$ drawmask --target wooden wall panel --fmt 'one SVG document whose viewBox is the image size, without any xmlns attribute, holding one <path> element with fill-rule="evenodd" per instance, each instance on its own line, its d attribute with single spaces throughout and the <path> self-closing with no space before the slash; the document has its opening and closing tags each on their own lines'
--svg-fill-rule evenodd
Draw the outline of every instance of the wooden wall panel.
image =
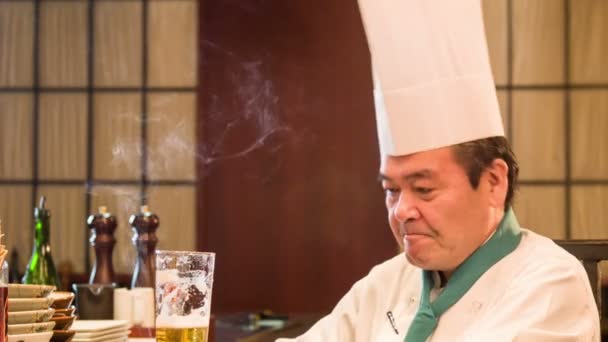
<svg viewBox="0 0 608 342">
<path fill-rule="evenodd" d="M 16 86 L 25 87 L 33 85 L 33 50 L 34 6 L 33 1 L 11 1 L 9 2 L 0 2 L 0 86 Z"/>
<path fill-rule="evenodd" d="M 514 59 L 513 70 L 513 84 L 561 84 L 565 81 L 564 68 L 564 2 L 552 0 L 513 0 L 513 55 Z"/>
<path fill-rule="evenodd" d="M 565 205 L 565 186 L 521 186 L 515 198 L 515 204 L 514 208 L 519 222 L 523 227 L 553 239 L 564 239 L 566 236 L 564 217 Z"/>
<path fill-rule="evenodd" d="M 512 93 L 513 99 L 513 148 L 520 162 L 520 179 L 547 180 L 564 180 L 565 174 L 565 144 L 564 91 L 545 91 L 516 91 Z"/>
<path fill-rule="evenodd" d="M 87 3 L 83 1 L 42 1 L 40 9 L 40 44 L 39 48 L 40 72 L 40 81 L 42 86 L 60 86 L 83 87 L 87 85 Z"/>
<path fill-rule="evenodd" d="M 509 117 L 510 115 L 509 110 L 508 97 L 509 95 L 507 91 L 502 91 L 498 90 L 497 93 L 500 109 L 503 121 L 503 126 L 505 131 L 505 135 L 508 137 L 511 130 L 511 128 L 509 125 L 510 122 Z"/>
<path fill-rule="evenodd" d="M 196 141 L 196 93 L 173 93 L 149 94 L 147 99 L 148 103 L 148 154 L 147 173 L 150 180 L 195 180 L 195 160 L 197 156 Z"/>
<path fill-rule="evenodd" d="M 608 25 L 605 24 L 608 17 L 608 2 L 604 0 L 570 0 L 570 9 L 571 7 L 570 19 L 571 23 L 570 28 L 571 43 L 570 56 L 570 66 L 573 82 L 586 84 L 593 83 L 608 83 L 608 68 L 606 65 L 606 57 L 608 54 Z"/>
<path fill-rule="evenodd" d="M 5 93 L 0 95 L 0 179 L 30 179 L 32 175 L 33 114 L 33 106 L 31 93 Z"/>
<path fill-rule="evenodd" d="M 95 24 L 94 33 L 95 37 L 94 80 L 96 86 L 140 86 L 142 82 L 142 1 L 95 1 Z"/>
<path fill-rule="evenodd" d="M 138 180 L 141 174 L 141 94 L 135 93 L 99 93 L 94 96 L 94 150 L 95 156 L 93 177 L 97 179 L 126 180 Z"/>
<path fill-rule="evenodd" d="M 33 216 L 32 185 L 0 185 L 0 218 L 2 221 L 2 230 L 4 235 L 3 242 L 11 252 L 15 248 L 18 253 L 19 262 L 18 263 L 20 270 L 25 270 L 26 265 L 31 255 L 33 246 Z"/>
<path fill-rule="evenodd" d="M 47 93 L 41 95 L 39 121 L 40 129 L 39 152 L 39 177 L 46 180 L 69 179 L 77 179 L 82 180 L 86 179 L 87 147 L 87 103 L 86 94 L 71 93 L 65 94 Z"/>
<path fill-rule="evenodd" d="M 576 239 L 608 239 L 608 211 L 605 209 L 608 208 L 608 186 L 575 186 L 572 190 L 572 208 L 571 217 L 573 230 L 572 237 Z"/>
<path fill-rule="evenodd" d="M 606 133 L 608 130 L 608 90 L 595 90 L 591 91 L 573 91 L 571 103 L 573 116 L 572 124 L 570 128 L 572 137 L 571 152 L 572 157 L 571 160 L 572 177 L 576 179 L 608 179 L 608 136 Z"/>
<path fill-rule="evenodd" d="M 192 250 L 196 250 L 196 240 L 192 238 L 196 233 L 195 215 L 196 207 L 196 188 L 190 185 L 180 186 L 171 185 L 169 186 L 153 186 L 148 189 L 148 202 L 150 210 L 158 215 L 160 220 L 160 224 L 157 233 L 159 240 L 158 249 L 187 251 Z"/>
<path fill-rule="evenodd" d="M 485 28 L 491 62 L 495 83 L 499 85 L 506 85 L 508 81 L 508 14 L 507 8 L 508 4 L 508 0 L 482 0 Z"/>
<path fill-rule="evenodd" d="M 343 0 L 325 1 L 322 6 L 310 6 L 310 2 L 302 0 L 287 1 L 275 0 L 246 5 L 225 1 L 205 1 L 201 9 L 201 72 L 200 89 L 201 107 L 199 123 L 202 158 L 198 165 L 201 182 L 199 190 L 199 248 L 216 252 L 218 256 L 213 306 L 216 312 L 269 308 L 285 312 L 327 312 L 350 287 L 370 270 L 371 266 L 396 254 L 397 247 L 388 227 L 382 192 L 376 180 L 379 162 L 372 94 L 369 54 L 356 2 Z"/>
<path fill-rule="evenodd" d="M 149 56 L 148 75 L 149 86 L 171 86 L 182 87 L 195 86 L 197 78 L 197 29 L 198 25 L 197 16 L 198 1 L 150 1 L 149 6 L 149 37 L 148 52 Z"/>
</svg>

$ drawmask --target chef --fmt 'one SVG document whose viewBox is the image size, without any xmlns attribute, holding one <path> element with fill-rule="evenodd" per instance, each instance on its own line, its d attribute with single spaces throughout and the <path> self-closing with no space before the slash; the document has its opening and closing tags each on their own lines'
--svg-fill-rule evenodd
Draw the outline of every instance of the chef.
<svg viewBox="0 0 608 342">
<path fill-rule="evenodd" d="M 518 172 L 517 162 L 504 135 L 484 34 L 480 0 L 358 0 L 371 53 L 374 78 L 374 93 L 380 152 L 379 180 L 384 191 L 389 223 L 393 234 L 402 247 L 403 253 L 373 268 L 367 276 L 354 284 L 329 315 L 320 320 L 305 334 L 294 339 L 279 339 L 280 342 L 401 341 L 411 342 L 430 341 L 600 341 L 599 315 L 586 273 L 578 260 L 549 239 L 520 226 L 512 207 Z"/>
</svg>

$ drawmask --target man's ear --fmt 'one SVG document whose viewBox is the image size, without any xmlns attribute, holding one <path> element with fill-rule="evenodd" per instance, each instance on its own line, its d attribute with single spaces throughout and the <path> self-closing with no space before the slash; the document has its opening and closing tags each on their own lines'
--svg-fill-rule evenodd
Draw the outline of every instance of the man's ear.
<svg viewBox="0 0 608 342">
<path fill-rule="evenodd" d="M 504 160 L 497 158 L 487 167 L 485 171 L 486 181 L 489 187 L 490 197 L 490 203 L 493 207 L 500 208 L 504 207 L 505 200 L 508 189 L 508 166 Z"/>
</svg>

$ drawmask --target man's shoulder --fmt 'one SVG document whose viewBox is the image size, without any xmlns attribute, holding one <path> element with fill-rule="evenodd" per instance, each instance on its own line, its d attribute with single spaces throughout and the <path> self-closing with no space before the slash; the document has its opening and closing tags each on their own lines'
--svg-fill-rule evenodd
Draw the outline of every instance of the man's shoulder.
<svg viewBox="0 0 608 342">
<path fill-rule="evenodd" d="M 583 291 L 580 293 L 590 293 L 589 281 L 582 264 L 573 256 L 550 239 L 527 229 L 522 229 L 522 236 L 521 241 L 515 250 L 490 268 L 476 284 L 476 290 L 501 297 L 509 291 L 522 292 L 533 292 L 537 289 L 556 291 Z"/>
<path fill-rule="evenodd" d="M 572 266 L 580 266 L 580 262 L 574 256 L 558 245 L 551 239 L 528 229 L 522 229 L 522 239 L 520 245 L 515 251 L 521 250 L 525 256 L 538 256 L 538 258 L 534 258 L 531 262 L 549 263 L 564 264 Z"/>
<path fill-rule="evenodd" d="M 520 245 L 514 252 L 515 259 L 521 261 L 519 265 L 521 275 L 532 273 L 535 274 L 550 274 L 558 271 L 565 275 L 569 275 L 583 282 L 587 282 L 587 275 L 580 261 L 575 257 L 557 244 L 551 239 L 527 229 L 522 229 L 522 239 Z"/>
<path fill-rule="evenodd" d="M 561 308 L 565 310 L 579 310 L 582 306 L 587 310 L 595 310 L 594 298 L 592 293 L 587 275 L 580 261 L 550 239 L 526 229 L 522 229 L 522 240 L 515 250 L 496 264 L 480 278 L 471 294 L 471 301 L 486 297 L 489 302 L 502 306 L 509 305 L 513 306 L 522 305 L 533 305 L 539 308 L 544 307 L 547 311 L 551 308 Z"/>
</svg>

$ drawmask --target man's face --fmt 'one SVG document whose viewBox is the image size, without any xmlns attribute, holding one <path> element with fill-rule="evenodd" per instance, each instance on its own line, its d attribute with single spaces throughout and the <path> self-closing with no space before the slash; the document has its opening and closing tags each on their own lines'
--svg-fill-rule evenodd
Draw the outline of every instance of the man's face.
<svg viewBox="0 0 608 342">
<path fill-rule="evenodd" d="M 473 189 L 463 168 L 455 159 L 451 147 L 448 147 L 397 157 L 383 155 L 380 170 L 382 186 L 386 193 L 386 202 L 391 230 L 404 249 L 407 259 L 413 264 L 424 269 L 452 272 L 488 238 L 502 216 L 501 195 L 504 203 L 504 185 L 499 182 L 506 182 L 506 165 L 500 164 L 499 170 L 483 171 L 478 189 Z"/>
</svg>

